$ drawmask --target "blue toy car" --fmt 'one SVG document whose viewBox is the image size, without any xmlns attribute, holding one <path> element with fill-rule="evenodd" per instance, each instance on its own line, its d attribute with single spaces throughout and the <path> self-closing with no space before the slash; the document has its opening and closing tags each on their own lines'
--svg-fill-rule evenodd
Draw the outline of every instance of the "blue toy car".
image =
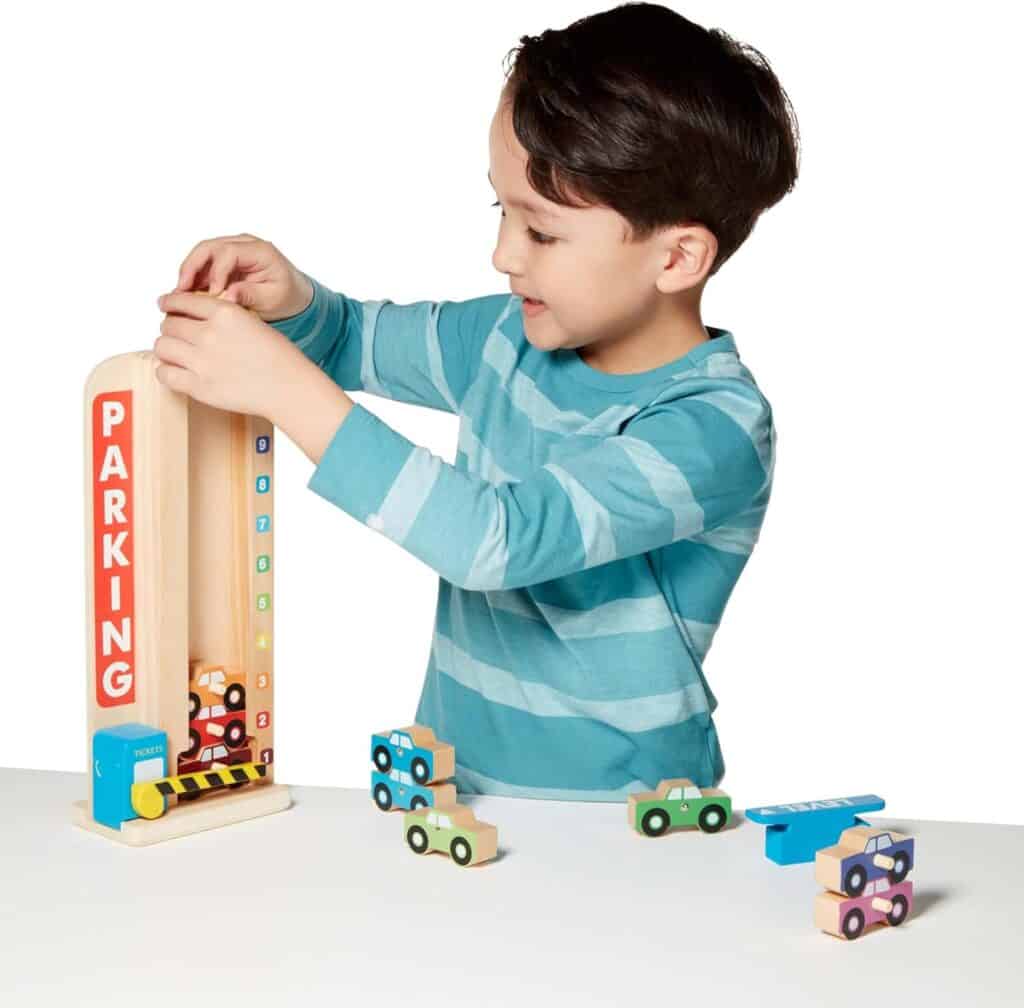
<svg viewBox="0 0 1024 1008">
<path fill-rule="evenodd" d="M 394 768 L 387 774 L 372 771 L 371 790 L 375 802 L 381 811 L 388 811 L 392 809 L 413 810 L 425 807 L 440 807 L 456 803 L 456 793 L 454 785 L 449 783 L 419 786 L 415 783 L 410 772 Z"/>
<path fill-rule="evenodd" d="M 392 769 L 408 771 L 414 783 L 421 786 L 450 777 L 455 773 L 454 747 L 449 744 L 438 742 L 429 727 L 414 725 L 409 727 L 373 735 L 371 741 L 371 759 L 375 769 L 382 774 L 389 774 Z"/>
</svg>

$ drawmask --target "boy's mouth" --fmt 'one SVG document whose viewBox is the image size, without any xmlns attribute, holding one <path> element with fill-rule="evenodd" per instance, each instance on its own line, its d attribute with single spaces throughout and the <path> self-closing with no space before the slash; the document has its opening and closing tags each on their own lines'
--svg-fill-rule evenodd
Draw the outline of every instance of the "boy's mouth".
<svg viewBox="0 0 1024 1008">
<path fill-rule="evenodd" d="M 544 302 L 523 296 L 523 312 L 529 315 L 534 315 L 544 310 L 546 306 Z"/>
</svg>

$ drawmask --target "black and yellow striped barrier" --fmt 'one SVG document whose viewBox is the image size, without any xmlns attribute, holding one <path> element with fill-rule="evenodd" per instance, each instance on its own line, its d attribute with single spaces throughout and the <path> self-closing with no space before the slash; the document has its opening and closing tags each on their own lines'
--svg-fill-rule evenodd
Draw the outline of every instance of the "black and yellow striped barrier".
<svg viewBox="0 0 1024 1008">
<path fill-rule="evenodd" d="M 217 788 L 244 783 L 265 777 L 268 764 L 249 762 L 231 766 L 136 783 L 131 785 L 131 803 L 134 810 L 139 816 L 148 819 L 158 819 L 165 811 L 165 798 L 174 795 L 190 795 Z"/>
</svg>

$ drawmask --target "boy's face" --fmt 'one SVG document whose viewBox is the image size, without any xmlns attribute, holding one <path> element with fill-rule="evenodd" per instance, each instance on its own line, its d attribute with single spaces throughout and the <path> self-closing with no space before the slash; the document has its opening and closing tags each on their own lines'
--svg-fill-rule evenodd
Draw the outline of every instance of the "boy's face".
<svg viewBox="0 0 1024 1008">
<path fill-rule="evenodd" d="M 644 242 L 627 243 L 628 226 L 625 218 L 609 207 L 570 208 L 548 201 L 531 188 L 525 173 L 527 154 L 513 131 L 511 105 L 501 98 L 491 123 L 489 139 L 490 163 L 489 178 L 502 207 L 499 236 L 492 260 L 495 269 L 509 276 L 511 291 L 545 303 L 538 315 L 523 310 L 524 333 L 537 349 L 575 348 L 602 341 L 613 342 L 622 335 L 640 330 L 654 313 L 658 293 L 655 284 L 665 262 L 665 238 L 656 234 Z"/>
</svg>

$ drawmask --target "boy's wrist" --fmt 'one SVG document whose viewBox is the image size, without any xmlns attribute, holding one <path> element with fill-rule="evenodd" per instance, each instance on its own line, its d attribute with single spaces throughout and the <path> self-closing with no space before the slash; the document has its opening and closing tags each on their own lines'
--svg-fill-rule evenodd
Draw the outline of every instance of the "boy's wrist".
<svg viewBox="0 0 1024 1008">
<path fill-rule="evenodd" d="M 314 464 L 318 464 L 338 428 L 355 404 L 352 398 L 314 363 L 293 347 L 289 347 L 290 352 L 274 383 L 275 395 L 265 416 L 301 449 Z"/>
</svg>

